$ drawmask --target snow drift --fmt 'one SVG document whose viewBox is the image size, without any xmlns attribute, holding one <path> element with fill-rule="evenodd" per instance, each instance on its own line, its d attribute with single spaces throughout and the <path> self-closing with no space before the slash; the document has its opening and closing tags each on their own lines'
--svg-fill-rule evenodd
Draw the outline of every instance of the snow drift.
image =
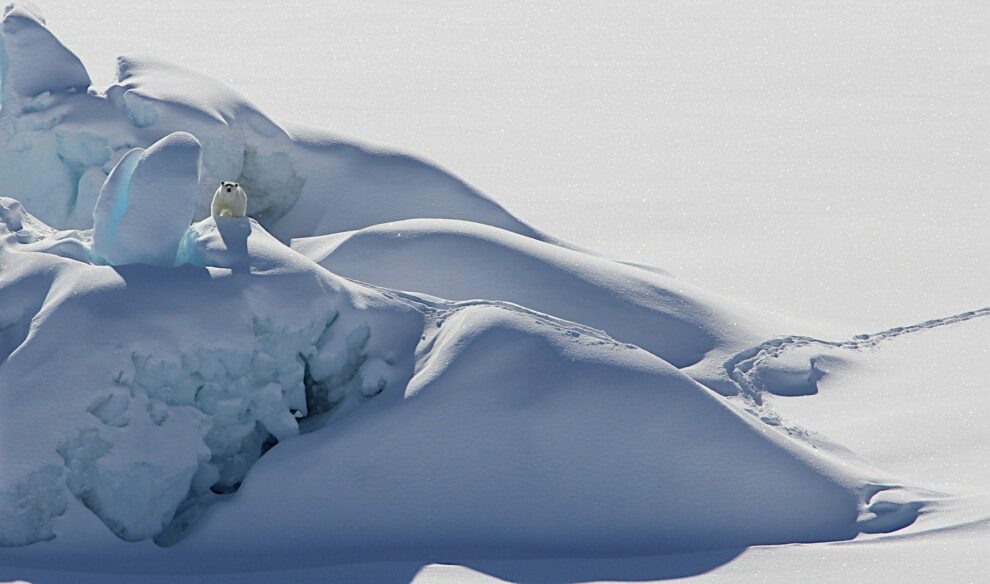
<svg viewBox="0 0 990 584">
<path fill-rule="evenodd" d="M 394 289 L 415 291 L 449 299 L 462 300 L 482 298 L 506 301 L 602 329 L 616 339 L 633 343 L 679 367 L 695 364 L 714 348 L 752 344 L 780 323 L 705 292 L 665 274 L 623 264 L 478 223 L 438 219 L 415 219 L 378 225 L 356 231 L 292 240 L 292 247 L 333 272 L 354 279 Z"/>
<path fill-rule="evenodd" d="M 80 60 L 57 39 L 46 27 L 44 17 L 36 10 L 26 5 L 10 4 L 5 7 L 0 25 L 0 86 L 1 106 L 14 109 L 20 100 L 28 100 L 26 107 L 44 100 L 53 93 L 73 93 L 87 90 L 91 83 L 89 75 Z"/>
<path fill-rule="evenodd" d="M 387 318 L 375 316 L 380 294 L 355 290 L 274 240 L 249 220 L 196 223 L 183 240 L 183 256 L 234 268 L 184 266 L 168 269 L 144 265 L 102 266 L 41 251 L 25 251 L 17 240 L 36 243 L 44 235 L 24 225 L 36 224 L 9 199 L 2 199 L 4 244 L 0 252 L 0 291 L 17 308 L 4 315 L 6 353 L 0 371 L 2 411 L 20 413 L 3 426 L 4 459 L 3 492 L 16 492 L 38 474 L 58 471 L 68 491 L 123 539 L 138 540 L 161 534 L 184 501 L 234 488 L 266 447 L 299 432 L 297 418 L 321 414 L 365 393 L 369 384 L 381 392 L 390 382 L 401 386 L 410 373 L 419 315 L 402 304 L 390 305 Z M 46 539 L 66 493 L 59 492 L 47 502 L 48 517 L 37 519 L 30 533 L 20 532 L 3 543 Z M 7 519 L 26 507 L 21 503 L 0 511 Z"/>
<path fill-rule="evenodd" d="M 761 339 L 769 321 L 654 271 L 624 265 L 557 245 L 454 177 L 408 156 L 372 151 L 308 129 L 283 129 L 222 83 L 151 58 L 120 58 L 116 83 L 103 92 L 88 87 L 85 69 L 30 10 L 8 8 L 1 24 L 0 189 L 15 198 L 0 197 L 0 547 L 0 559 L 135 571 L 182 563 L 188 567 L 272 566 L 262 553 L 278 548 L 280 562 L 341 561 L 370 556 L 640 553 L 852 538 L 865 529 L 860 516 L 878 490 L 873 471 L 851 466 L 765 423 L 676 368 L 690 366 L 697 380 L 717 369 L 722 384 L 739 391 L 720 360 Z M 203 218 L 218 180 L 237 179 L 249 193 L 249 219 Z"/>
<path fill-rule="evenodd" d="M 0 367 L 0 409 L 19 414 L 3 424 L 5 546 L 60 538 L 78 545 L 80 532 L 62 531 L 59 517 L 81 504 L 121 539 L 174 544 L 191 528 L 201 548 L 225 556 L 270 545 L 274 539 L 301 550 L 318 546 L 346 559 L 373 547 L 400 556 L 440 548 L 456 553 L 530 549 L 554 552 L 693 549 L 716 546 L 853 537 L 860 500 L 854 481 L 816 454 L 769 432 L 658 357 L 588 328 L 506 304 L 480 302 L 450 303 L 382 292 L 343 281 L 277 241 L 251 219 L 207 219 L 191 226 L 183 239 L 177 267 L 99 265 L 33 248 L 46 238 L 58 238 L 9 199 L 3 199 L 0 293 L 21 300 L 24 309 L 6 317 L 5 329 L 30 332 L 5 344 L 14 347 Z M 195 526 L 204 509 L 244 482 L 233 503 L 216 507 L 198 531 Z M 248 472 L 263 453 L 276 444 L 266 470 Z M 284 514 L 281 504 L 304 501 L 310 513 Z"/>
<path fill-rule="evenodd" d="M 217 80 L 150 57 L 119 57 L 116 82 L 102 92 L 91 87 L 87 72 L 78 59 L 51 34 L 39 16 L 16 4 L 7 9 L 0 28 L 0 79 L 3 95 L 0 123 L 0 178 L 5 194 L 19 200 L 44 222 L 57 228 L 89 228 L 100 187 L 113 167 L 133 148 L 145 148 L 179 130 L 193 134 L 202 146 L 202 165 L 195 202 L 195 218 L 207 217 L 212 194 L 221 180 L 237 180 L 250 195 L 248 213 L 282 239 L 355 229 L 382 222 L 417 217 L 444 217 L 479 221 L 535 237 L 537 233 L 470 186 L 432 165 L 405 155 L 378 151 L 308 128 L 288 130 L 272 121 L 235 91 Z"/>
<path fill-rule="evenodd" d="M 849 538 L 856 534 L 857 491 L 823 471 L 815 455 L 786 444 L 657 357 L 644 351 L 558 322 L 503 306 L 478 304 L 442 312 L 442 325 L 430 328 L 420 345 L 416 373 L 404 392 L 388 392 L 350 418 L 276 448 L 258 464 L 233 505 L 222 506 L 188 543 L 223 555 L 271 553 L 303 565 L 319 550 L 332 550 L 334 560 L 381 557 L 425 557 L 440 551 L 454 557 L 541 555 L 625 554 L 719 548 L 774 542 Z M 269 541 L 247 541 L 239 534 L 245 527 L 274 535 Z M 307 513 L 288 513 L 283 501 L 306 501 Z"/>
</svg>

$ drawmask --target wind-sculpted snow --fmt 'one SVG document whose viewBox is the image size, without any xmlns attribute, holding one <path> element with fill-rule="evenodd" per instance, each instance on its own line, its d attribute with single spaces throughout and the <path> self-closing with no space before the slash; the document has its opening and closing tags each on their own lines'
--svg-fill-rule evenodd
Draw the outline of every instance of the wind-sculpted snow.
<svg viewBox="0 0 990 584">
<path fill-rule="evenodd" d="M 617 339 L 633 343 L 681 368 L 696 363 L 715 347 L 744 346 L 757 341 L 756 330 L 772 330 L 765 315 L 762 323 L 753 313 L 669 276 L 626 265 L 489 226 L 463 221 L 431 219 L 417 219 L 374 226 L 360 231 L 293 240 L 292 247 L 336 274 L 394 289 L 416 291 L 454 300 L 483 299 L 504 300 L 601 329 Z"/>
<path fill-rule="evenodd" d="M 431 548 L 477 553 L 495 549 L 648 551 L 853 537 L 861 501 L 855 480 L 812 451 L 769 432 L 658 357 L 599 332 L 507 303 L 452 303 L 368 289 L 341 280 L 273 238 L 251 219 L 208 219 L 192 225 L 183 238 L 175 268 L 140 265 L 108 266 L 57 255 L 41 243 L 62 237 L 4 198 L 3 246 L 0 250 L 0 294 L 29 300 L 7 317 L 21 332 L 0 368 L 0 410 L 19 414 L 3 424 L 4 473 L 0 478 L 4 545 L 20 545 L 53 537 L 73 550 L 87 529 L 62 531 L 59 518 L 80 503 L 122 540 L 177 544 L 192 530 L 202 551 L 224 557 L 278 543 L 301 551 L 317 545 L 345 558 L 373 549 L 401 555 Z M 305 502 L 311 513 L 265 515 L 280 508 L 272 498 Z M 280 453 L 265 471 L 255 472 L 260 456 L 278 444 L 264 460 Z M 233 503 L 213 503 L 240 487 Z M 263 521 L 264 530 L 244 530 L 252 521 Z M 26 496 L 37 513 L 21 513 Z M 51 474 L 44 490 L 32 487 Z M 284 465 L 295 468 L 287 482 Z"/>
<path fill-rule="evenodd" d="M 159 535 L 170 526 L 179 533 L 215 495 L 235 489 L 265 448 L 299 433 L 298 418 L 311 423 L 321 414 L 342 412 L 394 384 L 401 388 L 410 374 L 422 317 L 406 305 L 344 283 L 268 236 L 253 220 L 204 221 L 193 226 L 183 240 L 186 257 L 197 257 L 201 264 L 166 268 L 144 265 L 104 266 L 35 249 L 45 240 L 59 238 L 9 199 L 2 199 L 0 263 L 0 298 L 15 300 L 3 305 L 3 360 L 0 369 L 0 410 L 19 414 L 2 425 L 4 472 L 0 478 L 3 545 L 18 545 L 51 538 L 55 518 L 65 510 L 63 487 L 32 490 L 38 473 L 59 471 L 54 483 L 62 486 L 124 540 L 140 540 Z M 24 497 L 40 498 L 35 515 L 23 516 Z"/>
<path fill-rule="evenodd" d="M 409 156 L 375 150 L 333 137 L 324 131 L 301 127 L 290 132 L 274 122 L 230 87 L 215 79 L 151 57 L 119 57 L 115 83 L 102 92 L 92 87 L 81 62 L 53 36 L 38 16 L 17 5 L 8 10 L 0 26 L 0 85 L 5 96 L 0 113 L 0 180 L 6 196 L 14 196 L 45 223 L 60 228 L 89 228 L 100 187 L 117 162 L 132 148 L 146 148 L 175 132 L 190 132 L 202 145 L 202 167 L 195 199 L 195 218 L 207 217 L 212 194 L 221 180 L 238 180 L 249 194 L 248 213 L 283 239 L 361 228 L 386 221 L 420 217 L 450 217 L 487 223 L 528 235 L 539 235 L 491 200 L 441 169 Z"/>
<path fill-rule="evenodd" d="M 91 83 L 88 73 L 77 57 L 70 51 L 46 28 L 44 19 L 39 12 L 25 5 L 9 4 L 4 10 L 0 30 L 0 106 L 30 108 L 39 106 L 56 92 L 85 92 Z"/>
<path fill-rule="evenodd" d="M 779 354 L 811 337 L 780 337 L 782 322 L 681 283 L 659 270 L 622 264 L 554 243 L 454 176 L 406 155 L 373 151 L 313 129 L 279 126 L 224 83 L 151 58 L 120 58 L 115 82 L 104 92 L 92 89 L 82 64 L 48 31 L 37 12 L 14 6 L 0 22 L 0 189 L 15 198 L 0 197 L 0 450 L 0 559 L 124 571 L 271 569 L 362 559 L 648 554 L 792 542 L 833 541 L 903 528 L 918 517 L 925 504 L 882 472 L 777 423 L 753 406 L 764 389 L 793 396 L 813 394 L 817 366 L 766 366 Z M 238 180 L 249 193 L 248 218 L 204 218 L 219 180 Z"/>
<path fill-rule="evenodd" d="M 856 532 L 858 495 L 827 462 L 762 430 L 668 364 L 644 351 L 555 321 L 502 306 L 468 305 L 437 310 L 419 349 L 417 371 L 404 393 L 390 392 L 346 420 L 280 446 L 258 464 L 238 495 L 238 504 L 221 507 L 188 544 L 224 555 L 273 553 L 291 564 L 304 564 L 315 550 L 331 550 L 337 562 L 364 557 L 421 557 L 440 550 L 457 558 L 489 553 L 561 556 L 708 549 L 764 543 L 851 538 Z M 271 538 L 254 543 L 240 534 L 246 528 L 264 529 Z M 279 501 L 306 501 L 305 513 L 287 513 Z"/>
<path fill-rule="evenodd" d="M 137 149 L 128 152 L 111 173 L 100 193 L 94 213 L 93 246 L 95 254 L 112 264 L 143 263 L 153 265 L 170 266 L 174 263 L 180 242 L 193 217 L 196 192 L 199 179 L 202 148 L 194 136 L 178 131 L 157 142 L 147 150 Z"/>
</svg>

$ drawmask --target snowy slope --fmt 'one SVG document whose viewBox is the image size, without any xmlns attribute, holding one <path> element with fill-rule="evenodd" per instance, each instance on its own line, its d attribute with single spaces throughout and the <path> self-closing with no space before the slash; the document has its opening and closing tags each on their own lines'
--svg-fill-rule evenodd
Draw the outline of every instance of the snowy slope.
<svg viewBox="0 0 990 584">
<path fill-rule="evenodd" d="M 786 322 L 740 307 L 658 271 L 632 267 L 481 224 L 455 220 L 419 219 L 377 225 L 359 231 L 292 240 L 292 247 L 333 272 L 354 279 L 394 289 L 415 291 L 453 300 L 488 299 L 508 301 L 549 314 L 602 329 L 616 339 L 633 343 L 679 367 L 695 364 L 716 348 L 747 346 L 784 329 Z"/>
<path fill-rule="evenodd" d="M 212 194 L 221 180 L 237 180 L 251 193 L 248 212 L 283 238 L 359 228 L 384 221 L 424 216 L 456 218 L 488 223 L 528 235 L 538 235 L 487 197 L 438 168 L 409 156 L 373 150 L 334 137 L 327 132 L 303 127 L 289 133 L 223 82 L 151 57 L 119 57 L 114 83 L 102 91 L 90 87 L 83 64 L 48 31 L 43 21 L 25 8 L 13 7 L 3 19 L 3 100 L 0 112 L 0 179 L 6 195 L 16 197 L 43 221 L 58 228 L 91 228 L 91 213 L 101 186 L 111 169 L 133 148 L 145 148 L 178 130 L 193 133 L 202 145 L 202 165 L 194 215 L 197 219 L 207 215 Z"/>
<path fill-rule="evenodd" d="M 741 581 L 790 582 L 812 574 L 822 582 L 846 582 L 851 579 L 899 582 L 930 581 L 980 581 L 986 569 L 988 504 L 970 495 L 956 500 L 929 492 L 928 508 L 906 537 L 863 538 L 848 543 L 793 546 L 760 546 L 711 552 L 615 559 L 596 558 L 499 560 L 446 557 L 453 565 L 407 561 L 331 566 L 305 567 L 323 556 L 321 551 L 293 547 L 279 555 L 292 558 L 291 565 L 274 572 L 257 572 L 248 565 L 238 574 L 141 576 L 144 581 L 211 582 L 264 582 L 276 577 L 301 582 L 347 581 L 360 582 L 472 583 L 549 581 L 734 582 Z M 911 426 L 892 424 L 888 406 L 893 396 L 866 392 L 872 386 L 908 389 L 906 403 L 927 404 L 928 376 L 942 376 L 929 367 L 929 357 L 949 360 L 958 387 L 965 391 L 981 387 L 962 380 L 977 380 L 988 319 L 977 318 L 890 339 L 870 351 L 847 351 L 842 362 L 835 360 L 816 400 L 833 399 L 836 407 L 810 408 L 803 413 L 793 408 L 804 398 L 776 398 L 773 405 L 798 422 L 815 422 L 833 438 L 849 438 L 843 441 L 905 474 L 914 472 L 916 479 L 935 478 L 946 482 L 937 486 L 954 489 L 981 480 L 978 440 L 955 440 L 943 428 L 955 425 L 952 407 L 918 416 L 921 428 L 940 429 L 933 440 L 923 434 L 916 438 Z M 90 575 L 52 571 L 61 565 L 50 560 L 33 568 L 0 568 L 0 575 L 34 581 L 130 582 L 134 576 L 106 574 Z M 312 451 L 318 433 L 279 445 L 254 469 L 278 482 L 297 447 Z M 241 523 L 220 522 L 219 527 L 229 535 L 240 525 L 262 529 L 287 521 L 306 526 L 307 514 L 278 504 L 259 517 L 237 517 Z M 833 395 L 856 372 L 865 372 L 862 389 L 854 389 L 864 405 L 855 416 L 848 413 L 848 399 Z M 932 451 L 959 456 L 966 464 L 947 464 L 922 475 Z M 352 479 L 375 485 L 375 475 L 367 465 Z M 319 498 L 324 491 L 319 483 L 292 483 L 311 490 Z M 230 517 L 237 503 L 216 509 L 222 517 Z M 264 496 L 247 485 L 238 496 Z M 979 405 L 972 392 L 960 395 L 960 400 Z M 944 515 L 954 515 L 956 525 L 946 530 Z M 874 448 L 890 448 L 900 462 Z M 437 504 L 442 509 L 458 501 L 456 497 Z M 204 533 L 195 533 L 198 542 L 209 543 Z M 555 334 L 549 331 L 541 337 L 551 340 Z M 165 555 L 179 548 L 160 550 Z M 428 450 L 437 442 L 424 444 Z"/>
<path fill-rule="evenodd" d="M 252 220 L 208 219 L 192 225 L 182 240 L 176 267 L 98 265 L 80 256 L 88 241 L 47 229 L 11 199 L 3 199 L 2 291 L 21 306 L 5 319 L 7 355 L 0 369 L 3 411 L 20 413 L 4 424 L 3 544 L 11 547 L 2 557 L 34 562 L 64 554 L 63 568 L 87 566 L 98 553 L 110 570 L 153 569 L 180 556 L 199 569 L 273 568 L 310 563 L 306 550 L 321 549 L 338 561 L 380 555 L 397 558 L 428 554 L 481 556 L 693 550 L 776 542 L 848 539 L 865 527 L 859 513 L 874 491 L 862 491 L 869 477 L 847 473 L 836 461 L 774 432 L 642 348 L 616 342 L 598 331 L 507 304 L 479 301 L 456 304 L 380 292 L 343 281 L 275 240 Z M 171 553 L 147 544 L 125 554 L 121 542 L 153 538 Z M 273 537 L 283 547 L 274 560 L 251 560 L 272 549 Z M 62 238 L 76 242 L 72 254 L 59 255 Z M 59 367 L 45 366 L 56 353 Z M 263 466 L 249 470 L 264 452 Z"/>
<path fill-rule="evenodd" d="M 651 579 L 701 574 L 731 578 L 750 567 L 745 557 L 774 558 L 771 545 L 820 541 L 832 563 L 883 546 L 888 558 L 927 541 L 978 551 L 990 508 L 979 461 L 987 437 L 973 424 L 942 438 L 964 408 L 978 421 L 984 400 L 971 370 L 984 358 L 987 308 L 846 339 L 824 340 L 834 330 L 779 318 L 684 283 L 658 268 L 620 263 L 565 245 L 529 227 L 486 196 L 439 168 L 409 156 L 374 150 L 309 127 L 278 124 L 224 83 L 153 57 L 119 58 L 114 83 L 95 90 L 81 61 L 50 32 L 39 10 L 17 5 L 5 9 L 0 31 L 0 194 L 0 241 L 0 576 L 77 580 L 77 570 L 125 580 L 134 574 L 214 573 L 219 580 L 238 579 L 246 571 L 312 578 L 409 581 L 425 562 L 452 561 L 476 568 L 428 568 L 424 579 L 473 579 L 487 572 L 511 580 Z M 248 190 L 250 219 L 204 218 L 216 183 L 236 179 Z M 928 364 L 930 358 L 953 364 L 960 390 L 932 408 L 932 388 L 945 380 L 942 370 L 915 372 L 903 363 Z M 625 571 L 589 557 L 664 554 Z M 800 554 L 779 560 L 784 569 L 807 565 Z M 939 357 L 932 340 L 943 337 L 949 352 Z M 354 561 L 387 562 L 381 565 L 340 567 Z"/>
<path fill-rule="evenodd" d="M 839 583 L 854 581 L 893 582 L 982 582 L 987 574 L 990 551 L 990 497 L 986 496 L 987 468 L 982 462 L 986 452 L 987 384 L 983 374 L 990 328 L 987 310 L 957 319 L 931 322 L 912 331 L 884 335 L 873 347 L 792 346 L 762 363 L 762 369 L 779 369 L 816 355 L 828 373 L 818 384 L 816 394 L 800 397 L 763 394 L 768 404 L 788 423 L 813 431 L 819 440 L 835 441 L 912 483 L 929 487 L 920 519 L 894 536 L 872 538 L 863 536 L 852 542 L 791 546 L 754 546 L 740 553 L 694 554 L 615 560 L 591 559 L 469 562 L 453 566 L 365 565 L 336 573 L 325 570 L 323 576 L 335 575 L 355 581 L 374 581 L 386 577 L 423 584 L 542 581 L 741 582 L 788 583 L 812 577 L 816 582 Z M 301 571 L 301 579 L 317 575 Z"/>
<path fill-rule="evenodd" d="M 0 251 L 0 288 L 5 299 L 3 364 L 0 370 L 3 411 L 20 413 L 4 424 L 3 524 L 0 539 L 7 546 L 52 538 L 53 520 L 66 511 L 69 492 L 101 518 L 113 532 L 128 541 L 159 535 L 185 500 L 236 487 L 270 440 L 284 439 L 300 433 L 293 411 L 305 416 L 361 399 L 368 387 L 378 392 L 390 383 L 401 387 L 410 376 L 419 315 L 401 303 L 389 302 L 376 293 L 356 291 L 271 238 L 253 222 L 207 220 L 191 227 L 180 254 L 196 265 L 163 268 L 142 265 L 104 266 L 29 248 L 41 234 L 24 225 L 23 212 L 9 199 L 3 199 L 5 244 Z M 25 493 L 25 485 L 44 478 L 61 486 L 39 493 Z"/>
<path fill-rule="evenodd" d="M 936 320 L 910 333 L 894 334 L 878 341 L 871 350 L 814 345 L 788 348 L 758 366 L 764 369 L 781 368 L 775 362 L 816 357 L 828 371 L 813 394 L 801 399 L 770 395 L 766 403 L 790 423 L 812 429 L 819 434 L 840 440 L 844 446 L 915 483 L 963 497 L 985 495 L 985 487 L 990 481 L 990 467 L 972 462 L 980 459 L 990 441 L 990 429 L 985 422 L 990 416 L 990 401 L 983 399 L 989 383 L 976 373 L 990 359 L 990 310 L 985 309 L 946 323 Z M 982 510 L 984 520 L 990 518 L 990 509 Z M 859 401 L 860 405 L 851 412 L 849 404 Z"/>
<path fill-rule="evenodd" d="M 99 88 L 111 82 L 116 55 L 140 50 L 218 77 L 242 91 L 275 120 L 312 123 L 438 161 L 529 223 L 564 240 L 625 260 L 661 266 L 685 280 L 741 300 L 797 316 L 841 322 L 846 333 L 887 328 L 990 304 L 990 279 L 984 277 L 990 242 L 984 235 L 990 212 L 985 186 L 990 180 L 990 60 L 990 5 L 979 0 L 919 1 L 904 5 L 878 0 L 839 0 L 828 3 L 721 3 L 588 0 L 578 4 L 536 0 L 506 7 L 481 0 L 440 0 L 430 9 L 384 2 L 298 0 L 289 10 L 232 9 L 218 1 L 139 6 L 127 0 L 104 0 L 106 18 L 90 19 L 91 7 L 72 0 L 46 0 L 43 5 L 53 29 L 84 61 Z"/>
<path fill-rule="evenodd" d="M 736 547 L 758 542 L 845 539 L 856 534 L 860 494 L 827 459 L 788 443 L 649 353 L 505 307 L 476 305 L 437 315 L 443 323 L 420 343 L 416 373 L 403 395 L 391 392 L 343 422 L 274 449 L 254 470 L 250 483 L 238 492 L 232 504 L 217 507 L 209 522 L 187 542 L 195 548 L 273 554 L 294 565 L 306 564 L 309 553 L 325 549 L 333 560 L 440 556 L 455 557 L 616 554 Z M 243 542 L 244 528 L 272 533 L 274 540 Z M 292 514 L 284 501 L 305 501 L 310 511 Z"/>
</svg>

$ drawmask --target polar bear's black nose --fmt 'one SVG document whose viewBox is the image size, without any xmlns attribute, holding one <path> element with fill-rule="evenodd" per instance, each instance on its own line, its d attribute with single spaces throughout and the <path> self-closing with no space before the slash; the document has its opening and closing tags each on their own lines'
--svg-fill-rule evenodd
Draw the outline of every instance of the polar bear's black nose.
<svg viewBox="0 0 990 584">
<path fill-rule="evenodd" d="M 228 193 L 231 192 L 231 187 L 228 186 L 227 189 L 226 189 Z"/>
</svg>

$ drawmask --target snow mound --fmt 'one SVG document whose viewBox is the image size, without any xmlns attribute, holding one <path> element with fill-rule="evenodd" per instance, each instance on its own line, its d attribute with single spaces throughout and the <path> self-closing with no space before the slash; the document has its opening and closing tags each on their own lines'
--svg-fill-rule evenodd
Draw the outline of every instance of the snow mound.
<svg viewBox="0 0 990 584">
<path fill-rule="evenodd" d="M 157 142 L 147 150 L 135 149 L 127 153 L 113 170 L 101 190 L 94 213 L 93 250 L 98 256 L 115 265 L 134 263 L 169 266 L 175 262 L 179 243 L 193 218 L 201 163 L 201 145 L 192 135 L 178 131 Z"/>
<path fill-rule="evenodd" d="M 103 93 L 89 89 L 85 68 L 47 29 L 38 12 L 15 6 L 6 11 L 0 30 L 0 186 L 18 199 L 0 198 L 0 440 L 0 549 L 0 559 L 134 572 L 254 566 L 260 570 L 363 558 L 650 553 L 841 539 L 900 527 L 919 514 L 917 503 L 873 499 L 881 489 L 872 470 L 761 419 L 756 382 L 785 395 L 817 395 L 818 362 L 806 356 L 764 367 L 782 340 L 753 345 L 774 324 L 655 271 L 621 264 L 557 245 L 454 176 L 415 158 L 366 148 L 308 128 L 279 126 L 226 85 L 153 58 L 120 58 L 116 82 Z M 219 180 L 238 180 L 249 193 L 248 218 L 207 218 L 210 200 Z M 718 383 L 738 396 L 727 400 L 709 389 Z"/>
<path fill-rule="evenodd" d="M 59 228 L 89 229 L 100 188 L 111 170 L 131 149 L 145 149 L 174 132 L 190 132 L 202 145 L 202 165 L 195 201 L 194 218 L 206 218 L 216 185 L 225 179 L 239 182 L 248 194 L 248 213 L 281 239 L 360 228 L 386 221 L 430 216 L 466 219 L 490 224 L 531 236 L 541 236 L 487 197 L 441 169 L 410 156 L 376 150 L 333 137 L 324 131 L 299 127 L 287 132 L 234 90 L 218 80 L 152 57 L 119 57 L 116 82 L 104 91 L 86 91 L 90 79 L 80 61 L 51 34 L 36 14 L 16 4 L 9 10 L 0 29 L 0 64 L 4 101 L 0 116 L 0 184 L 46 224 Z"/>
<path fill-rule="evenodd" d="M 15 107 L 21 102 L 28 105 L 31 99 L 38 98 L 45 101 L 52 93 L 73 92 L 85 92 L 91 84 L 90 77 L 79 59 L 60 42 L 46 27 L 40 12 L 25 5 L 10 4 L 4 10 L 0 28 L 0 107 Z"/>
<path fill-rule="evenodd" d="M 283 242 L 298 237 L 347 231 L 387 222 L 420 217 L 431 217 L 466 220 L 490 225 L 538 239 L 550 239 L 514 217 L 493 200 L 456 177 L 435 166 L 408 155 L 370 148 L 333 137 L 318 129 L 291 126 L 294 144 L 300 148 L 298 156 L 311 171 L 307 172 L 307 183 L 319 196 L 304 195 L 283 218 L 272 226 L 273 231 Z"/>
<path fill-rule="evenodd" d="M 667 276 L 537 240 L 485 225 L 457 220 L 417 219 L 374 226 L 354 232 L 292 240 L 292 247 L 336 274 L 394 289 L 414 291 L 454 300 L 485 299 L 507 301 L 603 330 L 616 339 L 636 344 L 681 368 L 699 362 L 712 348 L 755 343 L 761 325 L 752 317 L 743 326 L 744 311 L 726 301 Z"/>
<path fill-rule="evenodd" d="M 468 305 L 439 313 L 420 344 L 416 373 L 404 392 L 390 392 L 347 419 L 277 447 L 257 464 L 232 505 L 216 506 L 209 521 L 189 537 L 189 546 L 211 556 L 278 557 L 289 565 L 306 565 L 317 549 L 339 562 L 369 557 L 469 557 L 480 554 L 621 554 L 718 548 L 776 542 L 850 538 L 856 534 L 858 495 L 824 458 L 783 440 L 652 354 L 511 307 Z M 291 501 L 304 502 L 306 512 L 292 511 Z M 244 535 L 264 530 L 264 541 Z"/>
<path fill-rule="evenodd" d="M 116 83 L 108 89 L 108 98 L 112 101 L 123 100 L 128 113 L 135 125 L 145 127 L 158 123 L 179 123 L 182 116 L 208 118 L 212 121 L 232 126 L 240 116 L 251 118 L 252 128 L 264 134 L 275 137 L 284 135 L 284 131 L 267 119 L 250 103 L 232 88 L 217 79 L 191 71 L 170 62 L 147 56 L 122 56 L 117 59 Z M 173 116 L 177 118 L 169 122 L 159 116 Z"/>
<path fill-rule="evenodd" d="M 144 265 L 106 266 L 64 257 L 36 247 L 59 236 L 5 198 L 0 253 L 0 410 L 19 414 L 3 423 L 4 472 L 0 479 L 0 545 L 22 545 L 59 535 L 57 518 L 80 503 L 123 540 L 134 541 L 160 536 L 176 538 L 217 495 L 236 489 L 253 463 L 273 444 L 299 433 L 299 419 L 309 423 L 367 401 L 367 386 L 401 388 L 411 373 L 413 349 L 421 331 L 421 316 L 405 304 L 346 284 L 268 236 L 249 219 L 227 230 L 208 219 L 189 228 L 193 235 L 182 237 L 198 253 L 203 265 L 166 268 Z M 215 266 L 254 266 L 246 271 Z"/>
<path fill-rule="evenodd" d="M 54 242 L 73 239 L 42 224 L 9 199 L 0 200 L 0 301 L 4 352 L 0 366 L 0 410 L 19 412 L 2 425 L 5 471 L 0 478 L 0 545 L 22 545 L 54 538 L 44 553 L 116 548 L 80 517 L 87 513 L 121 540 L 178 544 L 203 564 L 252 554 L 277 542 L 291 559 L 316 546 L 344 559 L 373 550 L 398 556 L 434 550 L 458 553 L 666 550 L 849 538 L 857 533 L 861 484 L 821 455 L 767 428 L 646 350 L 615 341 L 599 331 L 507 303 L 441 301 L 369 288 L 339 278 L 275 239 L 252 219 L 209 218 L 190 226 L 183 236 L 175 268 L 137 264 L 110 266 L 53 253 Z M 123 563 L 163 559 L 150 546 Z M 308 508 L 307 513 L 285 513 L 285 505 Z"/>
</svg>

